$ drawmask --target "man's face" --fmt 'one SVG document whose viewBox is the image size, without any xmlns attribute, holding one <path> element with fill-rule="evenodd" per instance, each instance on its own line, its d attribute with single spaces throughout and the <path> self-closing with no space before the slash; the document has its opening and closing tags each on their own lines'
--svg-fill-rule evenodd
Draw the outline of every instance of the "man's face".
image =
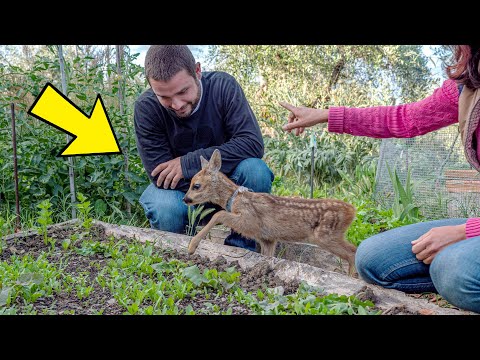
<svg viewBox="0 0 480 360">
<path fill-rule="evenodd" d="M 201 77 L 200 64 L 197 62 L 196 78 L 194 78 L 188 74 L 186 70 L 182 70 L 175 75 L 170 80 L 166 82 L 150 79 L 150 84 L 161 105 L 173 113 L 179 118 L 184 118 L 189 117 L 199 102 L 201 93 L 199 80 Z"/>
</svg>

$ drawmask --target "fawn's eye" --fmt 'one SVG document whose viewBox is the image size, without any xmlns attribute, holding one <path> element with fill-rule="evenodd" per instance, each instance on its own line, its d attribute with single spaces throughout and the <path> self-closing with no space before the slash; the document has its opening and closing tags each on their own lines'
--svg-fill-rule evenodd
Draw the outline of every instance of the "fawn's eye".
<svg viewBox="0 0 480 360">
<path fill-rule="evenodd" d="M 192 188 L 193 190 L 197 190 L 200 189 L 201 185 L 197 183 L 195 184 L 194 184 Z"/>
</svg>

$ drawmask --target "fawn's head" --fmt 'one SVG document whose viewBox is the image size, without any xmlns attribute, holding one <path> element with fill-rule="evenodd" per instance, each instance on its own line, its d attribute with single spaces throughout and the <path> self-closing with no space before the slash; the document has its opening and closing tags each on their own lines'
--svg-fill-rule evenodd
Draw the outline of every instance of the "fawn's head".
<svg viewBox="0 0 480 360">
<path fill-rule="evenodd" d="M 221 176 L 220 170 L 221 166 L 221 155 L 219 150 L 215 149 L 209 161 L 208 161 L 202 156 L 200 156 L 202 169 L 192 178 L 189 189 L 182 200 L 188 205 L 194 205 L 207 202 L 211 202 L 212 198 L 216 195 L 216 190 L 219 176 Z"/>
</svg>

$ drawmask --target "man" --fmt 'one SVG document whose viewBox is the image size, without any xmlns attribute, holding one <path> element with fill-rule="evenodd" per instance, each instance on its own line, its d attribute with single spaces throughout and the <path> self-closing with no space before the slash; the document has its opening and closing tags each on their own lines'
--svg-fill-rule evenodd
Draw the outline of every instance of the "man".
<svg viewBox="0 0 480 360">
<path fill-rule="evenodd" d="M 200 63 L 196 62 L 187 45 L 152 45 L 148 50 L 145 57 L 145 74 L 150 86 L 135 102 L 134 113 L 134 121 L 138 151 L 145 169 L 152 183 L 145 190 L 139 200 L 152 227 L 160 230 L 184 234 L 188 222 L 188 207 L 181 201 L 189 187 L 190 180 L 201 168 L 200 155 L 209 160 L 215 149 L 220 149 L 222 156 L 222 164 L 221 171 L 236 183 L 256 192 L 270 192 L 274 175 L 262 159 L 264 151 L 264 143 L 258 123 L 238 82 L 229 74 L 217 71 L 202 73 Z M 247 239 L 232 231 L 225 241 L 225 245 L 237 246 L 255 251 L 256 243 L 251 239 Z"/>
</svg>

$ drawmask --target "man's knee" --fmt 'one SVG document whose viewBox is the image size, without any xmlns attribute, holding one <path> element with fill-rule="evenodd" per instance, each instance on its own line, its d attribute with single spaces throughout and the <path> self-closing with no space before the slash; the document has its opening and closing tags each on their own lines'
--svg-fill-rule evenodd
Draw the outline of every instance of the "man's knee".
<svg viewBox="0 0 480 360">
<path fill-rule="evenodd" d="M 258 158 L 248 158 L 239 163 L 235 170 L 231 174 L 230 178 L 239 185 L 244 186 L 256 192 L 263 192 L 270 193 L 272 184 L 274 177 L 273 173 L 263 160 Z"/>
<path fill-rule="evenodd" d="M 143 208 L 152 228 L 164 231 L 179 233 L 184 233 L 186 225 L 188 224 L 188 209 L 187 205 L 183 203 L 182 199 L 184 195 L 182 191 L 160 189 L 152 184 L 146 188 L 139 201 Z"/>
</svg>

